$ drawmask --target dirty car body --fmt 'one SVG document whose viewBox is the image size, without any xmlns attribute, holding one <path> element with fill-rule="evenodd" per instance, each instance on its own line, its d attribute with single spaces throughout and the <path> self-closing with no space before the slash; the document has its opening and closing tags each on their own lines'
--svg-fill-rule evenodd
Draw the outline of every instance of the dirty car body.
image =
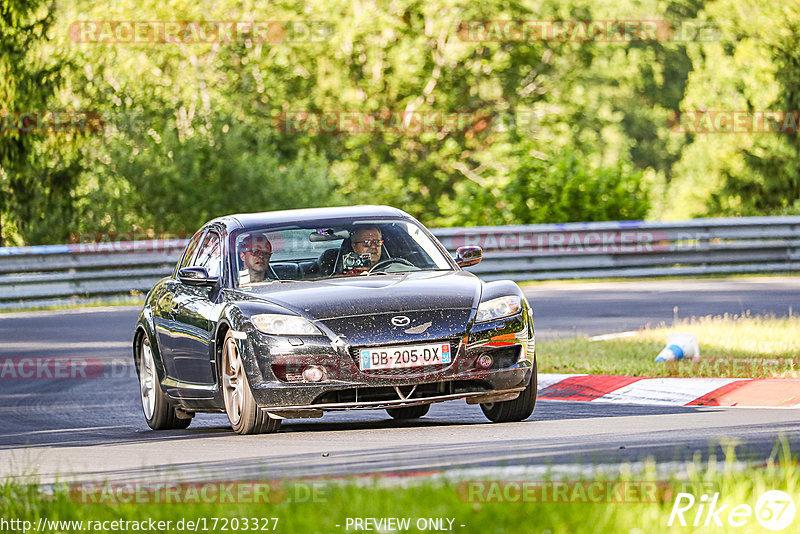
<svg viewBox="0 0 800 534">
<path fill-rule="evenodd" d="M 431 403 L 460 399 L 480 405 L 491 422 L 519 421 L 531 415 L 536 397 L 536 367 L 532 309 L 518 286 L 512 281 L 485 282 L 461 268 L 479 262 L 482 252 L 476 247 L 461 247 L 455 260 L 427 229 L 405 212 L 382 205 L 285 211 L 227 216 L 210 221 L 191 238 L 171 276 L 162 279 L 150 290 L 136 327 L 133 346 L 145 418 L 153 429 L 185 428 L 197 412 L 226 412 L 234 430 L 242 434 L 276 431 L 283 419 L 317 417 L 330 410 L 385 409 L 396 419 L 423 417 Z M 355 250 L 368 244 L 372 257 Z"/>
</svg>

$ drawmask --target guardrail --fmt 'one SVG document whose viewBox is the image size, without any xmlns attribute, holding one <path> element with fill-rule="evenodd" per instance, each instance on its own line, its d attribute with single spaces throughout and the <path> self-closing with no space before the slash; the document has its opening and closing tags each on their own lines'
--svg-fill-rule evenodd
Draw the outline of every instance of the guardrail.
<svg viewBox="0 0 800 534">
<path fill-rule="evenodd" d="M 800 216 L 785 217 L 717 218 L 672 222 L 652 222 L 632 221 L 434 229 L 434 233 L 451 252 L 461 245 L 477 244 L 485 249 L 484 261 L 468 269 L 486 280 L 508 278 L 519 281 L 526 280 L 781 272 L 800 271 Z M 186 243 L 185 239 L 163 240 L 105 242 L 0 248 L 0 308 L 46 305 L 64 298 L 87 298 L 143 294 L 160 278 L 169 274 Z"/>
<path fill-rule="evenodd" d="M 718 274 L 781 272 L 800 270 L 800 216 L 780 217 L 716 218 L 671 222 L 648 222 L 634 221 L 440 229 L 434 232 L 449 250 L 464 244 L 477 244 L 484 248 L 485 260 L 469 270 L 488 280 L 504 278 L 528 280 Z"/>
</svg>

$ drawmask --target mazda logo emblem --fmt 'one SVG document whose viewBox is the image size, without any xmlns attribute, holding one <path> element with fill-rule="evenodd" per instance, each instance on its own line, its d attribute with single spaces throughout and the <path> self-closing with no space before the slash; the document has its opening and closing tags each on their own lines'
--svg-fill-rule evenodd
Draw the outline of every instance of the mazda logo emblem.
<svg viewBox="0 0 800 534">
<path fill-rule="evenodd" d="M 399 327 L 403 327 L 409 325 L 411 321 L 408 317 L 404 316 L 396 316 L 391 318 L 391 323 L 395 326 Z"/>
</svg>

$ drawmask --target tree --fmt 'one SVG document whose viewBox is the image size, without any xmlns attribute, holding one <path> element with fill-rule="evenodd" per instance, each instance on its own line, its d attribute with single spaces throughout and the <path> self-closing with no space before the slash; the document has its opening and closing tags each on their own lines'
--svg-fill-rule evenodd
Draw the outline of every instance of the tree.
<svg viewBox="0 0 800 534">
<path fill-rule="evenodd" d="M 57 57 L 43 58 L 41 45 L 48 40 L 47 32 L 54 22 L 55 14 L 52 3 L 43 0 L 6 0 L 0 4 L 0 111 L 4 116 L 0 142 L 0 245 L 4 240 L 18 243 L 43 226 L 63 228 L 71 216 L 72 206 L 70 192 L 79 172 L 79 166 L 74 159 L 62 157 L 63 140 L 47 138 L 48 134 L 33 134 L 20 131 L 18 112 L 33 112 L 40 117 L 46 115 L 63 80 L 64 61 Z M 54 236 L 46 231 L 47 238 Z M 62 134 L 69 139 L 72 134 Z"/>
<path fill-rule="evenodd" d="M 775 65 L 775 79 L 780 87 L 779 93 L 773 104 L 773 109 L 785 111 L 783 123 L 775 126 L 785 131 L 772 139 L 756 139 L 753 145 L 742 150 L 747 168 L 752 172 L 745 174 L 726 173 L 726 182 L 720 196 L 735 196 L 741 201 L 741 212 L 747 214 L 777 214 L 793 212 L 800 214 L 800 135 L 800 119 L 800 6 L 787 6 L 784 12 L 786 17 L 783 31 L 769 39 L 768 50 Z M 721 203 L 719 198 L 715 198 L 717 204 Z"/>
<path fill-rule="evenodd" d="M 684 207 L 683 216 L 800 214 L 800 173 L 797 166 L 800 139 L 796 130 L 780 133 L 771 130 L 769 123 L 759 124 L 758 115 L 764 111 L 786 112 L 796 120 L 800 101 L 800 79 L 797 74 L 800 63 L 800 6 L 796 1 L 764 2 L 756 0 L 719 0 L 708 4 L 706 14 L 720 29 L 720 39 L 690 51 L 693 67 L 681 107 L 684 111 L 711 110 L 743 111 L 750 113 L 753 131 L 736 133 L 704 133 L 692 135 L 692 143 L 684 149 L 681 161 L 675 167 L 679 179 L 672 186 L 670 196 L 674 205 Z"/>
</svg>

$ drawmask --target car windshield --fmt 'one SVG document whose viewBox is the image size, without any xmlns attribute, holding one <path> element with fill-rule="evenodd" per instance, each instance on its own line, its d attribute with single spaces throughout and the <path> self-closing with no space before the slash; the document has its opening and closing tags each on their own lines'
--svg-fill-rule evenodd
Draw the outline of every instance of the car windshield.
<svg viewBox="0 0 800 534">
<path fill-rule="evenodd" d="M 294 225 L 290 227 L 267 227 L 256 230 L 250 229 L 232 236 L 239 286 L 263 282 L 291 280 L 311 280 L 358 275 L 373 275 L 432 270 L 453 270 L 452 262 L 420 226 L 408 220 L 362 220 L 336 225 Z"/>
</svg>

